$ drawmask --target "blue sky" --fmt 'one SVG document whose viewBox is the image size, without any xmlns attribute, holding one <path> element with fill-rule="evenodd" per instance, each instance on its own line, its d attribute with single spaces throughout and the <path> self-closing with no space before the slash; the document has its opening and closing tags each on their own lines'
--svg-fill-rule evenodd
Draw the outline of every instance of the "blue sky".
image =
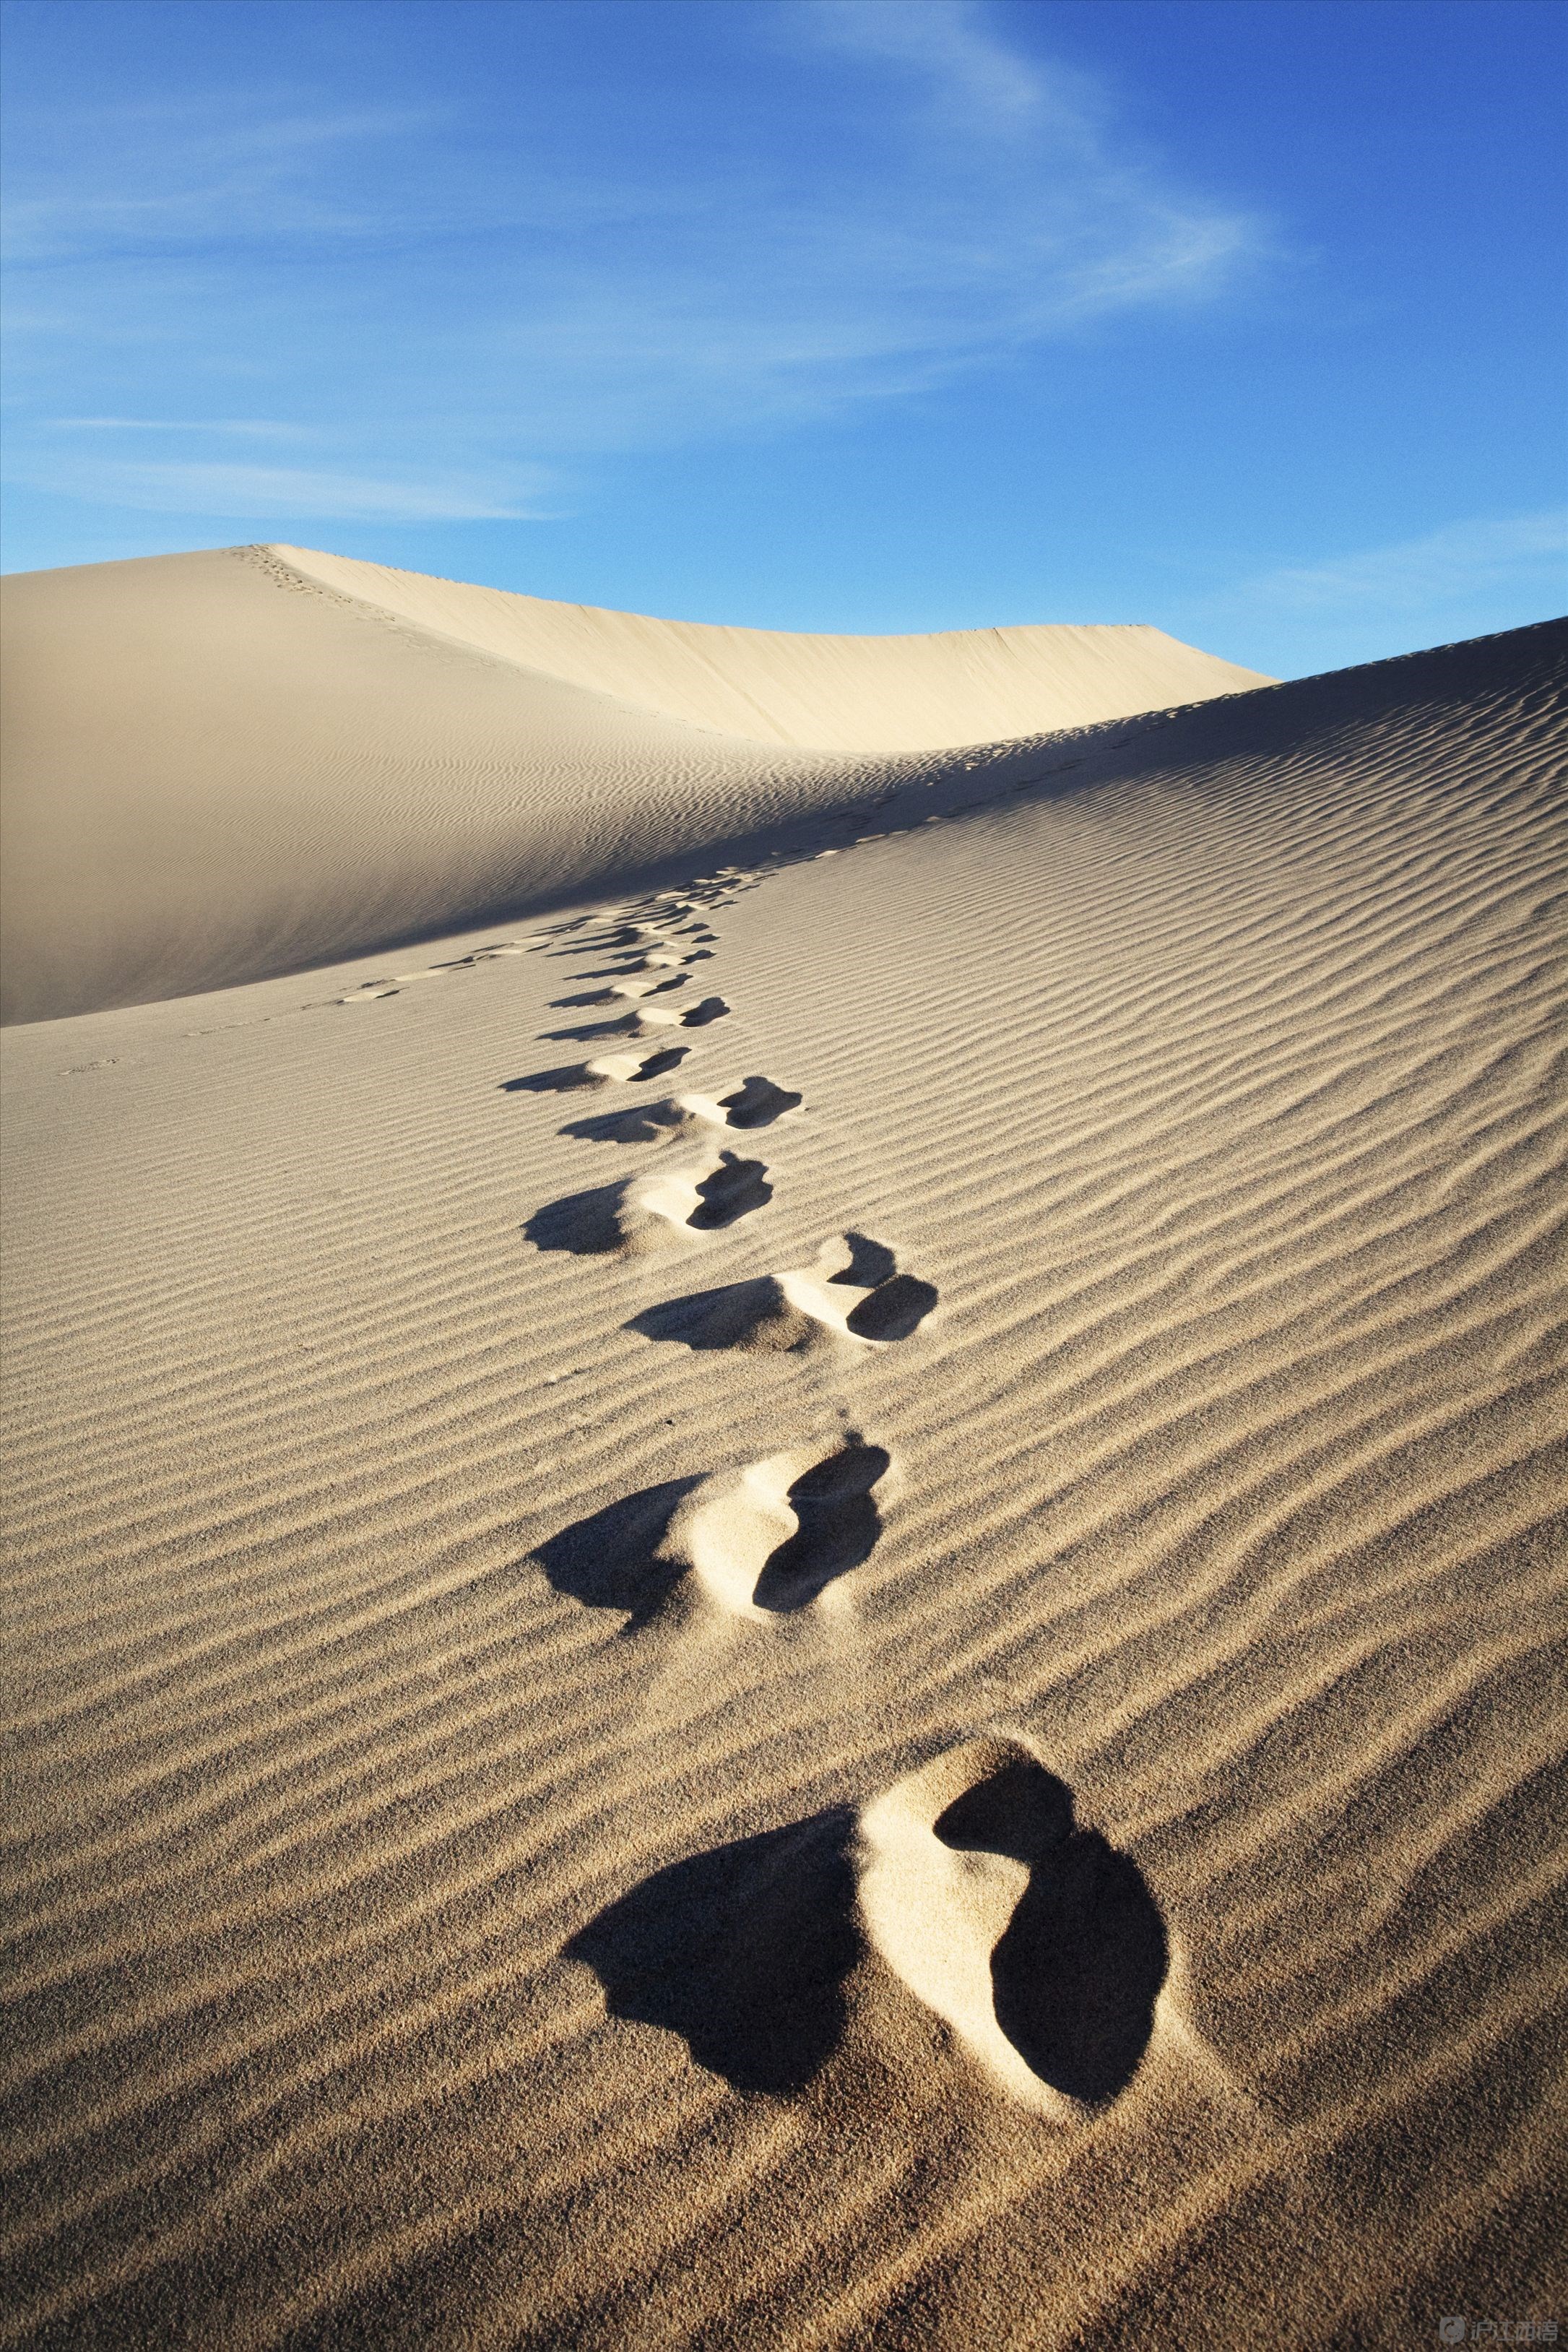
<svg viewBox="0 0 1568 2352">
<path fill-rule="evenodd" d="M 1151 621 L 1231 657 L 1291 676 L 1531 621 L 1567 605 L 1568 176 L 1563 124 L 1568 12 L 1539 0 L 14 0 L 5 12 L 9 268 L 6 568 L 79 562 L 257 539 L 291 541 L 554 597 L 749 625 L 884 631 L 1031 621 Z"/>
</svg>

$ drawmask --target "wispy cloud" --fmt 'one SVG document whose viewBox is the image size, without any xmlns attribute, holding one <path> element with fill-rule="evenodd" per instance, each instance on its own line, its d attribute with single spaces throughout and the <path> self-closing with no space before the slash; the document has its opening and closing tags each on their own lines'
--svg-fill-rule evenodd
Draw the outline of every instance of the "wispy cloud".
<svg viewBox="0 0 1568 2352">
<path fill-rule="evenodd" d="M 1396 612 L 1427 611 L 1500 589 L 1536 583 L 1561 594 L 1568 590 L 1568 508 L 1508 518 L 1463 520 L 1421 537 L 1307 565 L 1281 568 L 1248 582 L 1239 594 L 1283 609 L 1312 614 L 1363 613 L 1371 605 Z"/>
<path fill-rule="evenodd" d="M 788 62 L 795 100 L 761 115 L 745 142 L 719 115 L 665 135 L 655 120 L 628 156 L 614 99 L 585 80 L 551 113 L 514 89 L 493 119 L 467 121 L 455 104 L 310 109 L 298 94 L 131 105 L 114 115 L 47 124 L 21 158 L 14 217 L 39 322 L 16 352 L 22 404 L 9 440 L 26 479 L 72 495 L 199 514 L 252 484 L 256 519 L 273 519 L 287 482 L 316 486 L 299 514 L 368 514 L 376 483 L 403 484 L 402 512 L 516 515 L 594 455 L 762 432 L 910 394 L 1116 314 L 1214 299 L 1269 248 L 1260 221 L 1187 188 L 1157 158 L 1133 155 L 1103 91 L 1019 49 L 980 0 L 760 0 L 751 8 L 687 20 L 752 48 L 747 73 Z M 130 448 L 85 472 L 47 418 L 89 409 L 72 432 L 172 433 L 171 398 L 193 407 L 192 433 L 309 434 L 320 469 L 227 467 L 223 491 L 201 462 L 152 467 Z M 277 424 L 230 423 L 237 398 Z"/>
<path fill-rule="evenodd" d="M 546 486 L 539 475 L 530 486 L 514 471 L 510 496 L 499 495 L 493 479 L 425 474 L 413 479 L 378 478 L 327 467 L 286 467 L 189 461 L 140 463 L 128 459 L 53 469 L 47 485 L 97 502 L 148 510 L 248 520 L 277 520 L 295 518 L 413 521 L 441 520 L 528 520 L 539 513 Z"/>
<path fill-rule="evenodd" d="M 1227 588 L 1172 607 L 1164 618 L 1178 634 L 1236 649 L 1235 656 L 1280 676 L 1301 676 L 1525 625 L 1568 610 L 1568 509 L 1552 509 L 1514 516 L 1462 520 L 1417 537 L 1264 571 Z"/>
<path fill-rule="evenodd" d="M 182 436 L 201 434 L 225 436 L 260 441 L 299 441 L 309 437 L 308 427 L 265 420 L 217 418 L 189 418 L 180 419 L 124 416 L 68 416 L 38 421 L 44 429 L 68 433 L 157 433 Z"/>
</svg>

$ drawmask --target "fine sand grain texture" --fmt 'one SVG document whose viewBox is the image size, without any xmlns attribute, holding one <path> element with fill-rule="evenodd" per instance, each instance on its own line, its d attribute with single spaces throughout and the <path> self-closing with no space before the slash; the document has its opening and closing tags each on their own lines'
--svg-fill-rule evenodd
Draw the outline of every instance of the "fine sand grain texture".
<svg viewBox="0 0 1568 2352">
<path fill-rule="evenodd" d="M 433 947 L 6 1030 L 7 1786 L 4 2329 L 29 2347 L 607 2351 L 1434 2344 L 1440 2318 L 1564 2320 L 1564 627 L 1553 625 L 1061 735 L 977 768 L 957 757 L 850 829 L 836 804 L 769 862 L 673 849 L 664 881 Z M 405 660 L 408 645 L 228 555 L 197 559 L 267 613 Z M 320 811 L 368 873 L 382 847 L 347 741 L 345 804 Z M 454 667 L 394 709 L 438 742 Z M 355 876 L 324 870 L 316 910 L 354 900 Z M 65 938 L 92 962 L 95 912 Z"/>
<path fill-rule="evenodd" d="M 664 876 L 691 853 L 750 856 L 833 811 L 849 827 L 935 782 L 1027 773 L 1030 752 L 1011 740 L 1248 689 L 1265 681 L 1148 629 L 1040 628 L 887 639 L 805 636 L 702 627 L 548 603 L 288 550 L 247 547 L 16 576 L 3 583 L 5 862 L 0 880 L 0 1004 L 6 1021 L 26 1021 L 232 985 Z M 930 746 L 980 745 L 967 762 L 931 758 Z"/>
</svg>

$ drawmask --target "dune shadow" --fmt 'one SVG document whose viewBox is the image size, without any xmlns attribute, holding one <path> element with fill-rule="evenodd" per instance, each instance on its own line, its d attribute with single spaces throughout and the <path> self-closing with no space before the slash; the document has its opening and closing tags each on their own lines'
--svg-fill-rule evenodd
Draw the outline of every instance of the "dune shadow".
<svg viewBox="0 0 1568 2352">
<path fill-rule="evenodd" d="M 532 1554 L 553 1588 L 589 1607 L 626 1611 L 624 1633 L 638 1632 L 658 1613 L 687 1570 L 685 1561 L 660 1559 L 656 1553 L 675 1508 L 701 1480 L 690 1477 L 663 1483 L 620 1498 L 598 1512 L 565 1528 Z"/>
<path fill-rule="evenodd" d="M 883 1447 L 864 1444 L 852 1432 L 844 1446 L 799 1476 L 788 1489 L 787 1500 L 798 1521 L 797 1532 L 776 1549 L 765 1561 L 752 1595 L 757 1606 L 785 1614 L 809 1606 L 831 1581 L 863 1563 L 880 1538 L 883 1522 L 872 1490 L 890 1466 L 891 1456 Z"/>
<path fill-rule="evenodd" d="M 658 2026 L 685 2039 L 695 2061 L 741 2091 L 787 2097 L 802 2090 L 831 2055 L 841 2034 L 848 2010 L 842 1984 L 861 1954 L 852 1851 L 855 1815 L 838 1806 L 793 1825 L 702 1852 L 656 1873 L 598 1915 L 565 1948 L 600 1977 L 611 2015 Z"/>
<path fill-rule="evenodd" d="M 952 1848 L 997 1852 L 1029 1865 L 1030 1881 L 990 1958 L 996 2021 L 1037 2076 L 1068 2096 L 1095 2105 L 1114 2097 L 1132 2081 L 1153 2032 L 1155 2005 L 1168 1969 L 1168 1949 L 1162 1914 L 1136 1864 L 1096 1832 L 1075 1826 L 1071 1789 L 1032 1759 L 1019 1755 L 949 1804 L 935 1823 L 935 1835 Z"/>
</svg>

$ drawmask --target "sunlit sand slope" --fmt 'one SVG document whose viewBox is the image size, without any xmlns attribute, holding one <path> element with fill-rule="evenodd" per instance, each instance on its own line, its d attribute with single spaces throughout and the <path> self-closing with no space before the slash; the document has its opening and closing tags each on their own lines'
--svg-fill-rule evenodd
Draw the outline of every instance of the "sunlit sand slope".
<svg viewBox="0 0 1568 2352">
<path fill-rule="evenodd" d="M 8 1639 L 4 2325 L 16 2343 L 205 2347 L 1189 2347 L 1435 2344 L 1438 2321 L 1562 2315 L 1564 2022 L 1563 1189 L 1564 630 L 1539 629 L 1065 740 L 1039 783 L 901 833 L 556 925 L 5 1033 Z"/>
<path fill-rule="evenodd" d="M 766 631 L 685 623 L 534 598 L 282 545 L 271 551 L 298 572 L 421 626 L 531 667 L 702 727 L 774 743 L 868 754 L 951 748 L 1065 728 L 1241 691 L 1269 682 L 1261 674 L 1200 651 L 1147 625 L 1030 625 L 917 635 L 871 636 Z"/>
<path fill-rule="evenodd" d="M 682 853 L 733 854 L 816 812 L 864 810 L 902 782 L 943 772 L 901 747 L 1027 734 L 1257 685 L 1257 677 L 1141 630 L 1034 631 L 894 641 L 768 636 L 598 614 L 312 556 L 313 572 L 252 547 L 25 575 L 5 583 L 5 858 L 0 991 L 6 1020 L 28 1020 L 228 985 L 657 875 Z M 821 711 L 822 751 L 796 748 Z"/>
</svg>

